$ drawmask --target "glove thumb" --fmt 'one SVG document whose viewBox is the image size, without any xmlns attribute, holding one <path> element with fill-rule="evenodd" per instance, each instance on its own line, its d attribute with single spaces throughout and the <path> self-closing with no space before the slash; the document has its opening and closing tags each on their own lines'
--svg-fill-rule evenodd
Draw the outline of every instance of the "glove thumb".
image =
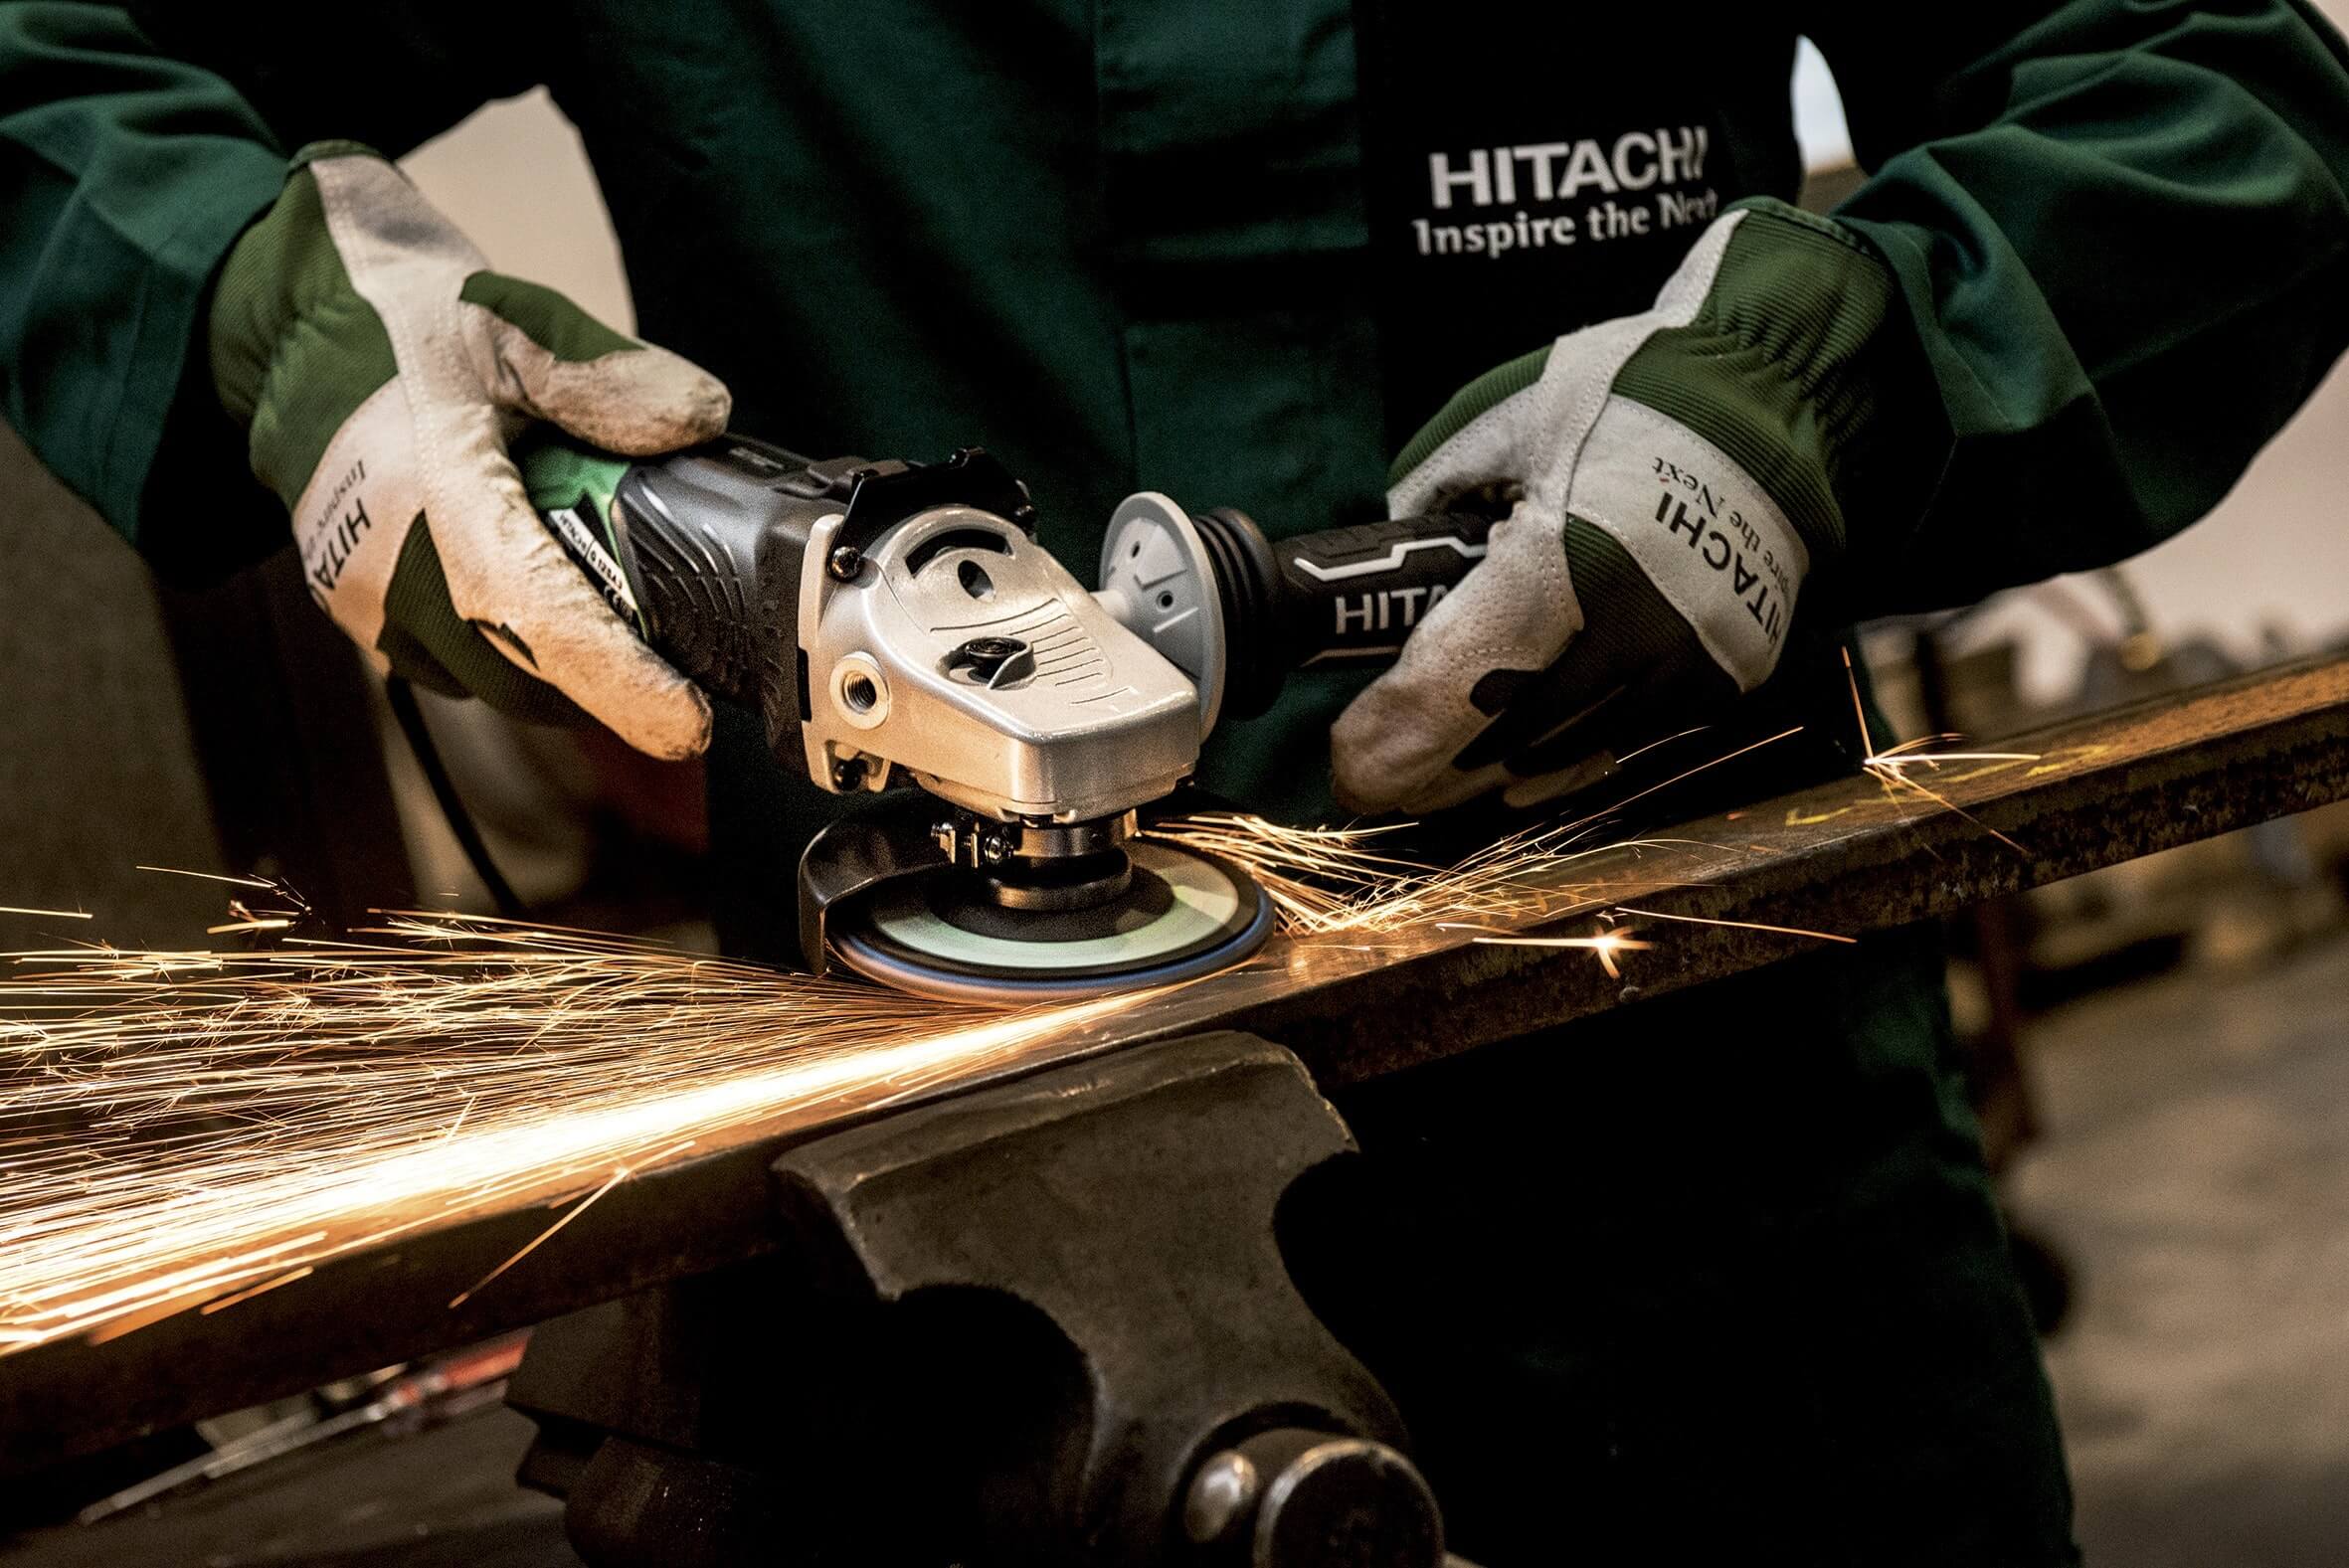
<svg viewBox="0 0 2349 1568">
<path fill-rule="evenodd" d="M 554 424 L 579 438 L 624 455 L 652 455 L 712 438 L 724 432 L 731 410 L 730 392 L 713 375 L 668 350 L 638 342 L 605 326 L 557 291 L 485 270 L 468 276 L 459 295 L 467 308 L 469 335 L 496 403 Z"/>
<path fill-rule="evenodd" d="M 1490 532 L 1487 556 L 1426 615 L 1405 642 L 1396 663 L 1355 698 L 1331 728 L 1335 793 L 1342 806 L 1360 812 L 1431 811 L 1457 803 L 1505 781 L 1499 768 L 1462 768 L 1460 757 L 1505 709 L 1516 692 L 1553 663 L 1585 624 L 1563 546 L 1561 520 L 1527 499 Z"/>
</svg>

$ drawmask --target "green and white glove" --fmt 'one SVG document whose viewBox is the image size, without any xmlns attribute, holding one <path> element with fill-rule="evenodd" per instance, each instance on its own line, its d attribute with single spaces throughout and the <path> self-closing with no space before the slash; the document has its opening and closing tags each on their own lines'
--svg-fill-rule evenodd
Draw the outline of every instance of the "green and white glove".
<svg viewBox="0 0 2349 1568">
<path fill-rule="evenodd" d="M 1706 230 L 1648 312 L 1597 324 L 1490 373 L 1459 394 L 1407 446 L 1390 472 L 1391 515 L 1419 515 L 1473 491 L 1519 493 L 1510 515 L 1492 530 L 1487 557 L 1421 621 L 1394 665 L 1346 709 L 1331 732 L 1338 798 L 1352 809 L 1432 811 L 1500 788 L 1512 804 L 1529 804 L 1591 780 L 1609 750 L 1657 738 L 1760 685 L 1779 663 L 1805 584 L 1844 557 L 1851 515 L 1915 504 L 1939 472 L 1930 444 L 1909 438 L 1914 417 L 1880 418 L 1880 404 L 1913 395 L 1914 340 L 1889 269 L 1857 237 L 1833 223 L 1771 202 L 1730 212 Z"/>
<path fill-rule="evenodd" d="M 618 619 L 536 515 L 505 447 L 531 421 L 548 421 L 581 439 L 627 455 L 652 455 L 721 434 L 731 406 L 725 386 L 681 357 L 617 334 L 550 289 L 488 270 L 483 257 L 385 159 L 353 143 L 317 143 L 300 150 L 280 199 L 236 245 L 223 266 L 210 322 L 211 365 L 221 402 L 248 430 L 252 470 L 285 502 L 312 596 L 381 668 L 450 695 L 475 695 L 520 718 L 565 723 L 586 712 L 649 755 L 681 759 L 706 749 L 711 721 L 706 698 Z"/>
</svg>

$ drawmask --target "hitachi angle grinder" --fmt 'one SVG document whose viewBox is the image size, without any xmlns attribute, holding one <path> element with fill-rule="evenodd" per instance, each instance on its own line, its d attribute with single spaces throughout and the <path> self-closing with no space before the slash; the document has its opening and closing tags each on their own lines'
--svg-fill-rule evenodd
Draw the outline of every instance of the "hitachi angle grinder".
<svg viewBox="0 0 2349 1568">
<path fill-rule="evenodd" d="M 1037 544 L 1029 494 L 997 459 L 972 448 L 933 464 L 845 457 L 814 461 L 748 437 L 733 437 L 636 464 L 554 442 L 521 453 L 525 482 L 549 527 L 645 640 L 711 694 L 758 710 L 778 761 L 835 794 L 888 794 L 827 826 L 808 847 L 799 870 L 801 947 L 816 973 L 833 960 L 900 989 L 997 1004 L 1076 998 L 1199 975 L 1246 958 L 1270 933 L 1272 907 L 1249 876 L 1228 860 L 1137 835 L 1138 815 L 1188 779 L 1213 725 L 1268 709 L 1288 672 L 1308 664 L 1392 657 L 1410 626 L 1484 553 L 1489 518 L 1465 514 L 1387 521 L 1278 541 L 1231 508 L 1192 513 L 1155 491 L 1133 494 L 1113 513 L 1093 590 Z"/>
</svg>

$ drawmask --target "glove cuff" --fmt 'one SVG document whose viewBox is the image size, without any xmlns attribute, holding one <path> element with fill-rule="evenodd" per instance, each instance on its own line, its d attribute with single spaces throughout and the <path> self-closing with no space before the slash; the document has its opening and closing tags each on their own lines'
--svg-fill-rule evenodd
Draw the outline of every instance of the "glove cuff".
<svg viewBox="0 0 2349 1568">
<path fill-rule="evenodd" d="M 390 161 L 377 149 L 358 141 L 340 138 L 328 138 L 305 143 L 295 151 L 288 161 L 288 175 L 297 172 L 311 163 L 338 157 L 353 156 L 372 158 L 386 162 Z"/>
<path fill-rule="evenodd" d="M 275 203 L 247 229 L 227 254 L 216 280 L 208 329 L 208 347 L 216 392 L 227 411 L 243 425 L 250 426 L 276 348 L 305 303 L 329 294 L 356 298 L 329 233 L 316 180 L 307 171 L 312 163 L 353 155 L 385 161 L 376 150 L 356 141 L 332 139 L 307 142 L 286 161 L 286 177 Z"/>
<path fill-rule="evenodd" d="M 1772 200 L 1746 202 L 1709 294 L 1689 324 L 1657 332 L 1618 373 L 1612 390 L 1678 421 L 1733 458 L 1780 506 L 1810 552 L 1813 570 L 1830 569 L 1850 554 L 1856 530 L 1882 537 L 1900 531 L 1921 512 L 1946 460 L 1949 438 L 1893 272 L 1856 232 Z"/>
<path fill-rule="evenodd" d="M 290 505 L 334 434 L 365 399 L 397 373 L 393 347 L 381 321 L 355 290 L 328 229 L 318 184 L 305 165 L 321 157 L 367 151 L 353 143 L 312 143 L 297 153 L 286 184 L 275 203 L 237 242 L 220 267 L 208 324 L 208 349 L 214 389 L 223 407 L 246 431 L 254 471 Z M 294 324 L 306 319 L 325 328 L 324 347 L 303 348 Z"/>
</svg>

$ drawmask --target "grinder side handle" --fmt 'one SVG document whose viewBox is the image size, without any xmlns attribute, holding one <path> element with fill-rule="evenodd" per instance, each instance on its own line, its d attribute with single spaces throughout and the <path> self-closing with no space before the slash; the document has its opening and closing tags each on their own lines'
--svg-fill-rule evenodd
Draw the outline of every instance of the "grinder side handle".
<svg viewBox="0 0 2349 1568">
<path fill-rule="evenodd" d="M 1392 661 L 1410 631 L 1485 554 L 1493 517 L 1468 510 L 1394 519 L 1273 540 L 1244 513 L 1227 507 L 1191 515 L 1163 495 L 1146 491 L 1129 499 L 1114 516 L 1104 548 L 1102 598 L 1118 617 L 1193 678 L 1200 690 L 1206 724 L 1253 717 L 1270 709 L 1289 673 L 1311 665 Z"/>
<path fill-rule="evenodd" d="M 1263 590 L 1283 667 L 1391 659 L 1418 620 L 1486 554 L 1491 518 L 1465 512 L 1448 512 L 1332 529 L 1268 543 L 1276 571 Z M 1226 508 L 1209 515 L 1227 526 L 1248 521 Z"/>
</svg>

